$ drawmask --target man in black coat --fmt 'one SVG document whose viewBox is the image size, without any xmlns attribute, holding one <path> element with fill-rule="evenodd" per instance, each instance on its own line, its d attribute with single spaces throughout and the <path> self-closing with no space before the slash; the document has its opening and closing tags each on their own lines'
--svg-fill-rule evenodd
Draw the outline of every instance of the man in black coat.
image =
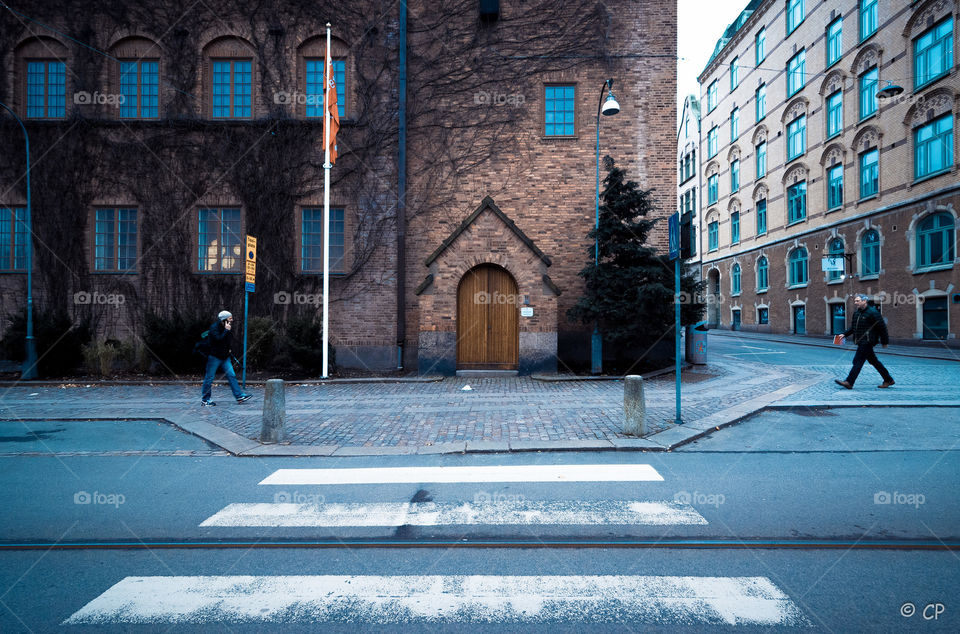
<svg viewBox="0 0 960 634">
<path fill-rule="evenodd" d="M 207 360 L 201 392 L 201 406 L 213 406 L 217 404 L 211 400 L 212 382 L 217 372 L 222 369 L 235 398 L 238 403 L 242 403 L 250 399 L 251 395 L 244 393 L 237 382 L 231 359 L 232 331 L 233 316 L 229 311 L 223 310 L 218 315 L 217 322 L 212 325 L 208 332 L 210 344 L 210 353 Z"/>
<path fill-rule="evenodd" d="M 886 325 L 878 309 L 868 304 L 868 296 L 859 293 L 854 300 L 857 309 L 852 318 L 850 328 L 841 335 L 843 339 L 852 335 L 854 342 L 857 346 L 852 368 L 845 380 L 834 380 L 837 384 L 847 389 L 851 389 L 865 362 L 868 361 L 880 374 L 883 380 L 878 388 L 888 388 L 894 385 L 895 381 L 877 357 L 873 349 L 878 342 L 886 349 L 889 339 Z"/>
</svg>

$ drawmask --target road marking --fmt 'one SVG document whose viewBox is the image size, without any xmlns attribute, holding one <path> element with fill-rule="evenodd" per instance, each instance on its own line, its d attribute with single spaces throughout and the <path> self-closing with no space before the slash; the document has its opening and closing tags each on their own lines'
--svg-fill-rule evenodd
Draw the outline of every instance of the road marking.
<svg viewBox="0 0 960 634">
<path fill-rule="evenodd" d="M 342 622 L 391 623 L 461 621 L 494 623 L 565 622 L 647 623 L 806 626 L 811 625 L 791 599 L 766 577 L 616 576 L 431 576 L 198 576 L 126 577 L 76 612 L 62 624 L 198 624 L 216 622 L 284 623 L 289 622 Z"/>
<path fill-rule="evenodd" d="M 767 352 L 754 352 L 732 353 L 721 353 L 725 356 L 751 356 L 769 354 L 776 354 L 778 355 L 787 353 L 784 351 L 769 351 Z"/>
<path fill-rule="evenodd" d="M 408 483 L 479 483 L 502 482 L 595 482 L 618 481 L 664 481 L 652 466 L 644 464 L 606 465 L 588 465 L 550 465 L 426 467 L 358 468 L 328 469 L 279 469 L 258 484 L 265 485 L 375 484 Z"/>
<path fill-rule="evenodd" d="M 232 503 L 199 525 L 205 527 L 378 527 L 464 525 L 707 525 L 707 520 L 689 505 L 668 502 L 614 501 L 590 502 L 549 502 L 512 501 L 477 503 L 386 503 L 312 504 L 284 503 Z"/>
</svg>

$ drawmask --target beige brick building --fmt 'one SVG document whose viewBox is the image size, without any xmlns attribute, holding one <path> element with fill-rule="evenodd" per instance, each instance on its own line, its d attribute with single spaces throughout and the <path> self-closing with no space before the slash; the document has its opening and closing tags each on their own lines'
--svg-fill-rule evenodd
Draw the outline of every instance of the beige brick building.
<svg viewBox="0 0 960 634">
<path fill-rule="evenodd" d="M 701 200 L 701 272 L 709 287 L 709 319 L 715 327 L 823 335 L 842 331 L 855 292 L 874 294 L 895 340 L 935 340 L 955 347 L 960 326 L 960 253 L 957 246 L 960 205 L 956 122 L 960 106 L 960 72 L 957 68 L 955 44 L 960 3 L 941 0 L 910 2 L 879 0 L 820 2 L 813 0 L 753 0 L 725 33 L 700 78 L 703 108 L 700 168 L 704 182 Z"/>
</svg>

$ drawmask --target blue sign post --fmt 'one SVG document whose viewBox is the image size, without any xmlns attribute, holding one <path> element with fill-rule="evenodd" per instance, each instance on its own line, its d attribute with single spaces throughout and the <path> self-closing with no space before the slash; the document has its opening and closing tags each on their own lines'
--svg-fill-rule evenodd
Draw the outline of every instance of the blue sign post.
<svg viewBox="0 0 960 634">
<path fill-rule="evenodd" d="M 674 261 L 675 293 L 674 297 L 675 311 L 675 364 L 676 386 L 675 391 L 676 405 L 675 424 L 682 424 L 681 409 L 681 346 L 680 342 L 681 326 L 680 258 L 680 216 L 678 212 L 669 217 L 669 258 Z"/>
</svg>

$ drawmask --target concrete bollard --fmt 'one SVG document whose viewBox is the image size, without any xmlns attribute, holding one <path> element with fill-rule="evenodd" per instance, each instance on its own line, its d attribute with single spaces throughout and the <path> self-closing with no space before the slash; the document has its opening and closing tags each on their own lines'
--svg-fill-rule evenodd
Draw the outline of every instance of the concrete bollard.
<svg viewBox="0 0 960 634">
<path fill-rule="evenodd" d="M 263 418 L 260 439 L 261 443 L 276 443 L 286 440 L 285 423 L 285 404 L 284 381 L 280 379 L 268 379 L 264 393 Z"/>
<path fill-rule="evenodd" d="M 625 424 L 624 433 L 630 435 L 641 436 L 646 433 L 645 414 L 645 400 L 642 375 L 627 375 L 624 381 L 624 406 Z"/>
</svg>

